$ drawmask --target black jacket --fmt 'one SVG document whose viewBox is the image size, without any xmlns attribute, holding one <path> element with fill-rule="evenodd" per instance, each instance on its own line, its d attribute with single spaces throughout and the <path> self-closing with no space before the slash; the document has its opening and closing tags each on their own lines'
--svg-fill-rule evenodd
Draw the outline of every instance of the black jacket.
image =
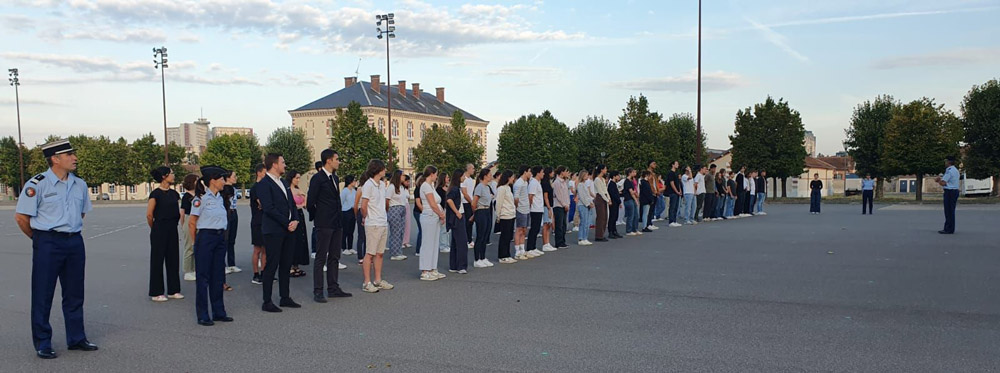
<svg viewBox="0 0 1000 373">
<path fill-rule="evenodd" d="M 260 209 L 259 198 L 258 200 L 257 194 L 258 186 L 262 183 L 258 182 L 253 186 L 250 189 L 249 195 L 251 215 L 251 221 L 250 223 L 251 227 L 257 227 L 259 228 L 262 224 L 262 213 Z"/>
<path fill-rule="evenodd" d="M 735 179 L 736 184 L 736 188 L 734 192 L 739 198 L 743 198 L 742 194 L 744 190 L 743 184 L 745 176 L 741 173 L 738 173 Z"/>
<path fill-rule="evenodd" d="M 654 204 L 655 200 L 651 187 L 648 181 L 642 178 L 639 182 L 639 189 L 640 205 L 645 205 Z"/>
<path fill-rule="evenodd" d="M 617 206 L 621 204 L 621 195 L 618 189 L 617 183 L 610 179 L 608 185 L 608 192 L 611 200 L 609 202 L 612 206 Z"/>
<path fill-rule="evenodd" d="M 266 176 L 258 185 L 257 196 L 260 202 L 262 214 L 262 222 L 261 226 L 263 234 L 271 234 L 288 233 L 288 226 L 291 221 L 298 220 L 298 212 L 294 200 L 287 183 L 285 180 L 281 180 L 281 186 L 275 183 L 270 176 Z"/>
<path fill-rule="evenodd" d="M 447 201 L 450 200 L 455 204 L 456 208 L 461 208 L 464 197 L 461 192 L 461 187 L 452 187 L 446 195 L 447 199 L 443 200 L 445 204 L 446 216 L 446 227 L 450 230 L 456 227 L 456 222 L 460 220 L 465 219 L 468 215 L 469 211 L 463 211 L 463 215 L 461 216 L 456 215 L 451 208 L 447 205 Z M 462 227 L 465 225 L 461 225 L 458 227 Z"/>
<path fill-rule="evenodd" d="M 340 199 L 340 193 L 338 187 L 339 181 L 336 175 L 331 176 L 334 179 L 329 178 L 324 170 L 320 170 L 311 178 L 307 195 L 307 210 L 315 222 L 315 227 L 319 228 L 334 229 L 342 229 L 341 216 L 342 203 Z"/>
<path fill-rule="evenodd" d="M 758 193 L 765 193 L 766 186 L 766 182 L 765 178 L 758 176 L 758 177 L 754 179 L 755 183 L 755 192 Z"/>
</svg>

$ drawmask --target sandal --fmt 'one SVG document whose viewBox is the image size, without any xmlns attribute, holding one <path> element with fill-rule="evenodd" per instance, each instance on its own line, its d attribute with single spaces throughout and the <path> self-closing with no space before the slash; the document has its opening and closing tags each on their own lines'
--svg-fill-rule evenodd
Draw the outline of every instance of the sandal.
<svg viewBox="0 0 1000 373">
<path fill-rule="evenodd" d="M 151 297 L 151 300 L 154 302 L 165 302 L 169 299 L 167 297 L 163 295 L 158 295 L 160 296 Z"/>
<path fill-rule="evenodd" d="M 227 284 L 223 284 L 223 290 L 226 291 L 232 291 L 234 290 L 231 286 Z"/>
</svg>

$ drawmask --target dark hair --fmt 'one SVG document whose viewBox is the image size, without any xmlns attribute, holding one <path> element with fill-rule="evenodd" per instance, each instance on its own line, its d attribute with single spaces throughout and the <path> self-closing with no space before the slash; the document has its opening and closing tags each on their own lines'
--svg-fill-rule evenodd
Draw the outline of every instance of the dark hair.
<svg viewBox="0 0 1000 373">
<path fill-rule="evenodd" d="M 197 175 L 193 174 L 188 174 L 184 179 L 182 185 L 185 190 L 195 190 L 197 187 L 198 179 L 199 179 Z"/>
<path fill-rule="evenodd" d="M 524 165 L 520 165 L 522 166 L 519 166 L 517 176 L 520 177 L 526 172 L 530 170 L 529 166 Z"/>
<path fill-rule="evenodd" d="M 297 171 L 293 170 L 291 170 L 285 173 L 285 179 L 293 189 L 297 185 L 292 182 L 294 178 L 300 175 Z"/>
<path fill-rule="evenodd" d="M 478 175 L 477 180 L 482 181 L 486 176 L 490 174 L 490 170 L 485 168 L 481 170 Z"/>
<path fill-rule="evenodd" d="M 338 155 L 338 153 L 332 149 L 326 149 L 321 152 L 320 156 L 320 160 L 318 163 L 320 168 L 321 167 L 326 164 L 327 161 L 332 158 L 336 155 Z"/>
<path fill-rule="evenodd" d="M 633 171 L 635 171 L 633 168 L 629 167 L 630 168 L 626 168 L 624 172 L 624 176 L 627 178 L 630 176 Z"/>
<path fill-rule="evenodd" d="M 544 167 L 542 172 L 544 173 L 543 179 L 546 180 L 550 179 L 550 175 L 552 174 L 554 170 L 553 168 L 549 166 L 550 167 Z"/>
<path fill-rule="evenodd" d="M 499 177 L 502 173 L 503 172 L 498 169 L 498 171 L 497 171 L 493 174 L 494 178 L 499 178 Z"/>
<path fill-rule="evenodd" d="M 462 176 L 464 175 L 465 171 L 462 169 L 455 169 L 452 174 L 452 178 L 450 181 L 449 188 L 459 187 L 461 186 Z"/>
<path fill-rule="evenodd" d="M 158 183 L 162 182 L 172 171 L 169 167 L 164 166 L 160 166 L 152 170 L 150 174 L 154 181 Z"/>
<path fill-rule="evenodd" d="M 274 164 L 278 162 L 278 159 L 282 157 L 282 155 L 278 153 L 269 153 L 265 155 L 263 164 L 267 170 L 271 170 L 273 168 Z"/>
<path fill-rule="evenodd" d="M 319 161 L 318 161 L 314 163 L 314 167 L 316 171 L 318 171 L 324 167 L 324 163 Z"/>
<path fill-rule="evenodd" d="M 366 183 L 368 179 L 373 178 L 377 174 L 386 169 L 385 164 L 383 161 L 376 159 L 372 159 L 368 164 L 366 171 L 362 175 L 360 182 L 362 183 Z"/>
<path fill-rule="evenodd" d="M 649 176 L 650 172 L 647 170 L 643 170 L 641 174 L 640 173 L 640 178 L 645 178 Z"/>
<path fill-rule="evenodd" d="M 353 179 L 355 179 L 353 175 L 347 175 L 344 180 L 345 186 L 345 187 L 348 186 L 356 180 Z"/>
<path fill-rule="evenodd" d="M 513 171 L 509 170 L 505 170 L 500 174 L 498 182 L 498 186 L 505 185 L 509 184 L 510 180 L 511 179 L 513 175 Z"/>
<path fill-rule="evenodd" d="M 201 182 L 196 184 L 195 192 L 196 196 L 201 196 L 205 194 L 209 184 L 211 180 L 220 179 L 225 178 L 225 173 L 210 173 L 206 175 L 203 175 L 200 179 Z"/>
<path fill-rule="evenodd" d="M 540 173 L 541 171 L 542 173 L 543 167 L 541 166 L 535 166 L 530 169 L 531 173 L 531 176 L 534 177 Z"/>
<path fill-rule="evenodd" d="M 422 173 L 425 178 L 430 175 L 435 174 L 439 171 L 438 170 L 435 166 L 431 165 L 427 165 Z"/>
<path fill-rule="evenodd" d="M 394 187 L 395 193 L 399 194 L 399 188 L 402 183 L 402 179 L 403 171 L 400 169 L 396 169 L 398 170 L 393 171 L 392 175 L 389 181 Z"/>
<path fill-rule="evenodd" d="M 717 168 L 716 163 L 715 165 L 714 163 L 710 165 L 709 168 L 709 169 L 713 169 Z"/>
<path fill-rule="evenodd" d="M 445 172 L 441 172 L 441 175 L 438 177 L 436 185 L 435 184 L 435 189 L 445 189 L 446 185 L 444 185 L 446 180 L 450 180 L 450 175 Z"/>
<path fill-rule="evenodd" d="M 609 175 L 609 178 L 613 178 L 619 175 L 619 171 L 610 171 L 608 175 Z"/>
<path fill-rule="evenodd" d="M 556 175 L 557 175 L 561 174 L 567 170 L 568 169 L 564 166 L 557 166 L 554 171 Z"/>
<path fill-rule="evenodd" d="M 599 174 L 600 176 L 601 171 L 607 169 L 607 166 L 603 164 L 598 164 L 594 169 L 594 170 L 592 173 L 596 178 Z"/>
<path fill-rule="evenodd" d="M 254 166 L 254 173 L 255 175 L 260 172 L 265 170 L 263 163 L 259 163 Z"/>
<path fill-rule="evenodd" d="M 647 163 L 647 168 L 651 166 L 654 162 L 655 163 L 657 162 L 654 160 L 649 160 Z"/>
</svg>

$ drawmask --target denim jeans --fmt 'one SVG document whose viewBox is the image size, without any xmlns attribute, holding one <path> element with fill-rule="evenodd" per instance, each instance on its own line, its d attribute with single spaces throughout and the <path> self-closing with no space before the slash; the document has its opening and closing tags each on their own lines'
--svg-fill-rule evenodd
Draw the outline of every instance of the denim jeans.
<svg viewBox="0 0 1000 373">
<path fill-rule="evenodd" d="M 626 200 L 624 203 L 624 212 L 626 224 L 626 233 L 636 232 L 638 214 L 637 216 L 635 201 L 633 200 Z"/>
<path fill-rule="evenodd" d="M 735 198 L 730 196 L 726 198 L 725 216 L 728 217 L 732 217 L 734 213 L 735 202 Z"/>
<path fill-rule="evenodd" d="M 658 219 L 662 219 L 663 214 L 666 209 L 666 198 L 662 195 L 657 196 L 654 212 L 654 218 Z"/>
<path fill-rule="evenodd" d="M 649 212 L 652 205 L 648 204 L 641 206 L 640 210 L 640 223 L 638 228 L 639 230 L 644 229 L 652 223 L 648 221 Z"/>
<path fill-rule="evenodd" d="M 668 218 L 669 223 L 676 223 L 679 208 L 680 200 L 680 196 L 676 194 L 671 193 L 669 196 L 670 203 L 669 207 Z"/>
<path fill-rule="evenodd" d="M 578 235 L 578 241 L 587 240 L 589 236 L 590 226 L 590 222 L 592 221 L 593 209 L 582 205 L 577 208 L 579 212 L 580 218 L 580 225 Z"/>
<path fill-rule="evenodd" d="M 685 222 L 691 223 L 694 219 L 696 210 L 696 198 L 694 194 L 689 193 L 684 195 L 684 214 Z"/>
<path fill-rule="evenodd" d="M 760 192 L 756 193 L 756 198 L 755 205 L 756 203 L 756 208 L 754 209 L 755 213 L 759 213 L 764 212 L 764 202 L 766 198 L 766 193 L 758 193 Z"/>
<path fill-rule="evenodd" d="M 725 207 L 727 203 L 727 196 L 720 194 L 717 198 L 716 203 L 715 210 L 716 208 L 716 213 L 715 217 L 718 218 L 725 216 Z"/>
</svg>

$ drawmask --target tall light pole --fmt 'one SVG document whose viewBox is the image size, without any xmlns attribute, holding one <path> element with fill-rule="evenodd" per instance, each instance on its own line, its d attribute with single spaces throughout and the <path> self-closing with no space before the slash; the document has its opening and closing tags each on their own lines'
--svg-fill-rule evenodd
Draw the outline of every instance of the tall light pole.
<svg viewBox="0 0 1000 373">
<path fill-rule="evenodd" d="M 159 69 L 161 73 L 161 85 L 162 95 L 163 115 L 164 137 L 164 166 L 169 166 L 169 141 L 167 137 L 167 122 L 165 96 L 165 75 L 164 71 L 168 66 L 168 59 L 167 48 L 163 47 L 158 48 L 153 48 L 154 60 L 154 68 Z"/>
<path fill-rule="evenodd" d="M 392 136 L 393 126 L 391 114 L 391 89 L 388 87 L 391 81 L 390 68 L 390 57 L 389 40 L 395 38 L 394 13 L 390 13 L 376 16 L 377 34 L 377 38 L 381 39 L 385 38 L 386 42 L 386 53 L 387 75 L 386 79 L 387 85 L 387 96 L 388 130 L 389 158 L 388 163 L 392 165 L 392 152 L 393 148 L 392 141 Z M 386 22 L 386 28 L 384 31 L 381 26 L 383 22 Z"/>
<path fill-rule="evenodd" d="M 19 107 L 19 95 L 18 88 L 20 84 L 19 81 L 19 70 L 16 68 L 8 69 L 9 73 L 9 77 L 10 85 L 15 88 L 15 94 L 17 118 L 18 138 L 18 145 L 17 143 L 19 160 L 20 182 L 19 187 L 23 187 L 25 183 L 24 171 L 23 150 L 22 151 L 23 145 L 22 140 L 20 120 Z"/>
<path fill-rule="evenodd" d="M 697 132 L 695 161 L 699 164 L 703 163 L 702 137 L 701 114 L 701 32 L 702 28 L 701 24 L 702 6 L 701 0 L 699 0 L 698 5 L 698 57 L 697 80 L 697 107 L 696 122 Z"/>
</svg>

